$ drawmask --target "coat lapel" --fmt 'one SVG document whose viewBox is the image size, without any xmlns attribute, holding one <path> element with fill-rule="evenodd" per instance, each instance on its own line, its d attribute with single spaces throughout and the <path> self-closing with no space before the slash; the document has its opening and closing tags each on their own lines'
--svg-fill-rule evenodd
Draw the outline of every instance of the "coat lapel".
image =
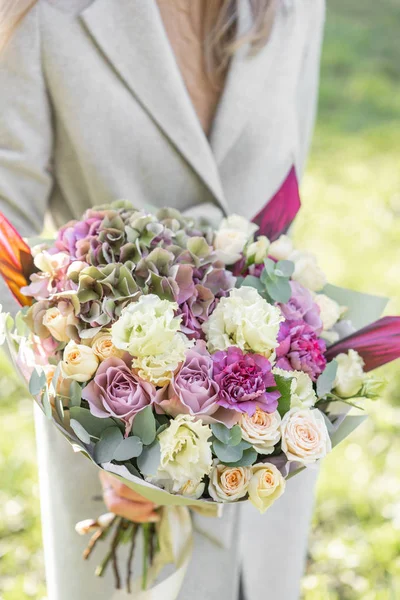
<svg viewBox="0 0 400 600">
<path fill-rule="evenodd" d="M 81 13 L 80 18 L 97 45 L 117 73 L 155 122 L 210 190 L 224 211 L 228 211 L 216 163 L 211 148 L 198 119 L 182 78 L 164 28 L 155 0 L 97 0 Z"/>
</svg>

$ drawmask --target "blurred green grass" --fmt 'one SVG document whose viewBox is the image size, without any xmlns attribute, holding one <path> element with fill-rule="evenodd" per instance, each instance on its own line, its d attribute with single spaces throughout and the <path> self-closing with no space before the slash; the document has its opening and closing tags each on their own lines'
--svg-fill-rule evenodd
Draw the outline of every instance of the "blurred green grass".
<svg viewBox="0 0 400 600">
<path fill-rule="evenodd" d="M 302 190 L 303 208 L 295 229 L 295 235 L 298 245 L 316 252 L 331 282 L 363 291 L 391 296 L 390 311 L 400 313 L 400 153 L 399 142 L 400 120 L 400 51 L 399 44 L 400 0 L 335 0 L 329 7 L 322 67 L 320 109 L 312 155 Z M 320 478 L 306 574 L 303 583 L 303 600 L 394 600 L 400 597 L 400 379 L 398 362 L 383 370 L 390 382 L 385 400 L 367 406 L 371 419 L 324 461 Z M 0 364 L 0 413 L 3 434 L 0 439 L 0 600 L 45 599 L 44 573 L 42 556 L 34 437 L 31 402 L 24 397 L 4 359 Z"/>
</svg>

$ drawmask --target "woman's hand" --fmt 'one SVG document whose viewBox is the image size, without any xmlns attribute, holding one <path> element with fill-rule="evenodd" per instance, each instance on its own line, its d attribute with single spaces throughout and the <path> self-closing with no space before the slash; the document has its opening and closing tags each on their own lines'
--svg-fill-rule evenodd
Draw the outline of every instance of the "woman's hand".
<svg viewBox="0 0 400 600">
<path fill-rule="evenodd" d="M 145 523 L 149 522 L 153 523 L 159 521 L 159 516 L 155 511 L 155 504 L 135 492 L 121 482 L 111 474 L 101 471 L 100 478 L 103 490 L 103 498 L 108 510 L 117 515 L 137 523 Z"/>
</svg>

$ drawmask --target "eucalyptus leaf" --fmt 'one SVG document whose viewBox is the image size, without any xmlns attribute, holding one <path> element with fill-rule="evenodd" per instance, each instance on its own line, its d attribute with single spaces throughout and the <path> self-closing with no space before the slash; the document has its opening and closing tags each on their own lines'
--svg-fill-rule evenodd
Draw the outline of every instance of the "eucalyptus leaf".
<svg viewBox="0 0 400 600">
<path fill-rule="evenodd" d="M 235 462 L 230 463 L 226 463 L 225 462 L 226 466 L 232 467 L 236 467 L 243 466 L 241 467 L 249 466 L 253 465 L 256 461 L 258 456 L 258 453 L 253 449 L 255 448 L 250 448 L 243 451 L 243 454 L 241 459 Z"/>
<path fill-rule="evenodd" d="M 114 456 L 116 451 L 118 447 L 121 443 L 123 439 L 122 434 L 118 427 L 114 426 L 108 428 L 103 431 L 98 442 L 96 444 L 94 450 L 94 458 L 97 463 L 100 464 L 113 461 Z"/>
<path fill-rule="evenodd" d="M 388 298 L 358 292 L 328 284 L 327 284 L 322 292 L 342 306 L 347 307 L 347 310 L 344 316 L 345 319 L 349 319 L 356 330 L 360 329 L 370 324 L 378 319 L 382 315 L 383 311 L 387 304 Z"/>
<path fill-rule="evenodd" d="M 242 431 L 239 425 L 235 425 L 229 430 L 230 432 L 229 445 L 234 446 L 238 445 L 242 440 Z"/>
<path fill-rule="evenodd" d="M 319 377 L 317 381 L 317 394 L 318 398 L 323 398 L 332 390 L 336 376 L 338 367 L 337 361 L 333 360 L 327 364 L 323 372 Z"/>
<path fill-rule="evenodd" d="M 43 389 L 46 384 L 46 376 L 43 370 L 40 374 L 34 369 L 30 378 L 29 385 L 29 392 L 34 396 L 38 395 Z"/>
<path fill-rule="evenodd" d="M 256 277 L 251 275 L 247 275 L 244 279 L 241 285 L 241 287 L 245 286 L 254 288 L 258 291 L 260 292 L 264 292 L 265 290 L 264 286 L 260 279 Z"/>
<path fill-rule="evenodd" d="M 231 446 L 224 444 L 218 439 L 214 438 L 212 445 L 214 453 L 221 462 L 225 464 L 228 462 L 231 463 L 236 462 L 242 458 L 244 451 L 252 446 L 246 442 L 241 442 L 235 446 Z"/>
<path fill-rule="evenodd" d="M 71 383 L 70 388 L 70 406 L 73 407 L 79 407 L 81 403 L 82 393 L 82 388 L 78 382 L 73 380 Z"/>
<path fill-rule="evenodd" d="M 290 285 L 288 280 L 284 278 L 280 277 L 275 280 L 271 280 L 267 281 L 265 285 L 268 293 L 273 300 L 280 303 L 287 303 L 289 300 L 292 294 Z"/>
<path fill-rule="evenodd" d="M 276 264 L 272 259 L 268 258 L 264 260 L 265 270 L 264 272 L 268 275 L 273 275 L 275 271 L 275 266 Z"/>
<path fill-rule="evenodd" d="M 137 460 L 137 464 L 142 474 L 149 476 L 155 476 L 157 472 L 160 463 L 161 457 L 160 444 L 156 439 L 150 446 L 144 447 L 142 453 Z"/>
<path fill-rule="evenodd" d="M 274 273 L 280 277 L 290 278 L 293 274 L 294 272 L 295 266 L 293 262 L 288 260 L 281 260 L 276 264 Z"/>
<path fill-rule="evenodd" d="M 291 389 L 292 377 L 284 377 L 280 375 L 274 375 L 276 385 L 281 395 L 278 401 L 278 406 L 277 410 L 282 418 L 290 409 L 291 403 Z"/>
<path fill-rule="evenodd" d="M 79 439 L 85 444 L 89 444 L 90 442 L 90 436 L 89 434 L 79 422 L 74 419 L 70 419 L 70 425 L 72 429 Z"/>
<path fill-rule="evenodd" d="M 137 458 L 141 453 L 143 449 L 143 444 L 139 437 L 135 436 L 130 436 L 132 437 L 124 438 L 116 449 L 113 456 L 114 460 L 121 461 L 129 460 L 133 458 Z"/>
<path fill-rule="evenodd" d="M 226 426 L 221 423 L 212 423 L 211 425 L 211 429 L 215 437 L 224 444 L 228 444 L 228 442 L 230 438 L 230 430 Z"/>
<path fill-rule="evenodd" d="M 145 446 L 151 445 L 154 441 L 156 437 L 156 421 L 154 416 L 153 411 L 151 406 L 148 406 L 135 415 L 133 422 L 132 430 L 132 434 L 139 437 L 142 441 Z"/>
<path fill-rule="evenodd" d="M 110 418 L 100 418 L 95 416 L 87 409 L 80 407 L 70 407 L 70 414 L 71 418 L 77 420 L 85 429 L 90 435 L 92 437 L 100 438 L 103 431 L 108 428 L 115 426 L 115 422 Z"/>
<path fill-rule="evenodd" d="M 156 432 L 156 436 L 157 438 L 160 434 L 161 433 L 167 429 L 169 425 L 170 424 L 166 423 L 164 424 L 159 426 Z"/>
</svg>

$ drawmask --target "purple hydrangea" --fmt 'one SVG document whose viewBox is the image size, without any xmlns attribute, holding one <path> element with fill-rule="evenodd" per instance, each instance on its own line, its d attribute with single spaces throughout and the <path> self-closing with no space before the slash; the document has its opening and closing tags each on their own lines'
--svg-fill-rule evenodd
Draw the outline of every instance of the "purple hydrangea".
<svg viewBox="0 0 400 600">
<path fill-rule="evenodd" d="M 98 211 L 89 209 L 85 214 L 82 221 L 71 221 L 61 228 L 56 239 L 55 244 L 56 250 L 67 252 L 73 260 L 84 260 L 89 249 L 91 240 L 96 238 L 99 232 L 101 224 L 108 211 Z"/>
</svg>

